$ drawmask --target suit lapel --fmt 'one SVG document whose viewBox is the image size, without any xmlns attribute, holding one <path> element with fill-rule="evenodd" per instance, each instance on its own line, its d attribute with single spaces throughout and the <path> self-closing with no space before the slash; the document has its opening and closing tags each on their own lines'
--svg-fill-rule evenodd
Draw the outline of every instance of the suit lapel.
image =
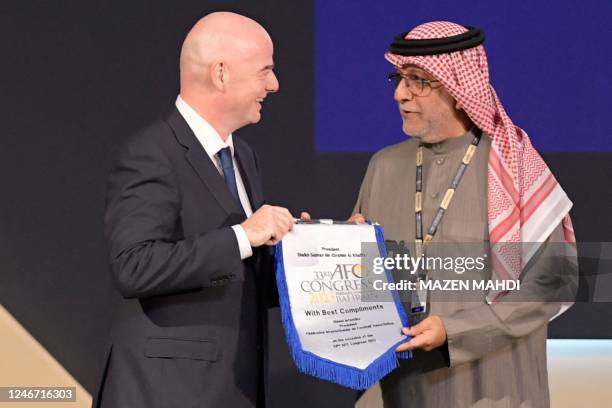
<svg viewBox="0 0 612 408">
<path fill-rule="evenodd" d="M 261 186 L 253 156 L 244 142 L 238 138 L 234 136 L 234 150 L 241 176 L 248 194 L 252 209 L 255 211 L 263 204 L 263 196 Z"/>
<path fill-rule="evenodd" d="M 175 107 L 168 117 L 167 122 L 173 130 L 178 142 L 188 149 L 185 154 L 186 159 L 193 168 L 199 177 L 222 207 L 226 212 L 242 214 L 244 212 L 230 192 L 222 176 L 214 165 L 189 126 Z"/>
</svg>

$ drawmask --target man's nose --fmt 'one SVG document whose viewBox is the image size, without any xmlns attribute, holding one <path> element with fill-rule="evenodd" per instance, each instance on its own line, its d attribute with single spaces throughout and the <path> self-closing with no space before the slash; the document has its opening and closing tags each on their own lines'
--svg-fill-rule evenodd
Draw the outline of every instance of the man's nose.
<svg viewBox="0 0 612 408">
<path fill-rule="evenodd" d="M 271 73 L 270 71 L 270 76 L 268 81 L 268 85 L 266 89 L 269 93 L 273 93 L 278 91 L 280 85 L 278 79 L 273 71 Z"/>
<path fill-rule="evenodd" d="M 400 81 L 395 89 L 394 94 L 394 98 L 398 103 L 404 101 L 408 100 L 412 100 L 414 96 L 413 95 L 408 89 L 408 88 L 404 83 L 404 81 Z"/>
</svg>

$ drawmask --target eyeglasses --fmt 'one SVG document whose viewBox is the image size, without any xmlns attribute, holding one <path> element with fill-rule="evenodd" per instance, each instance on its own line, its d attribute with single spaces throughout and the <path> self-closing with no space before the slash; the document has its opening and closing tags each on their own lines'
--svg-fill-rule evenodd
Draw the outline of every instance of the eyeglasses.
<svg viewBox="0 0 612 408">
<path fill-rule="evenodd" d="M 403 74 L 399 72 L 395 72 L 388 75 L 388 82 L 394 86 L 395 90 L 399 84 L 403 79 L 405 85 L 413 96 L 426 96 L 430 94 L 431 90 L 436 88 L 440 86 L 433 86 L 432 83 L 438 83 L 441 81 L 435 80 L 431 80 L 422 78 L 414 74 Z"/>
</svg>

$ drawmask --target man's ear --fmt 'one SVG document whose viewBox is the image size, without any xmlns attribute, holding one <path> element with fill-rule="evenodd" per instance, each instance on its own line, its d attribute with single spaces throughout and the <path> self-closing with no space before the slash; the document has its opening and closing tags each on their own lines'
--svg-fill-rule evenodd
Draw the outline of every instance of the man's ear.
<svg viewBox="0 0 612 408">
<path fill-rule="evenodd" d="M 226 84 L 228 77 L 227 68 L 225 62 L 217 62 L 210 65 L 210 75 L 211 81 L 214 87 L 223 93 L 225 90 Z"/>
</svg>

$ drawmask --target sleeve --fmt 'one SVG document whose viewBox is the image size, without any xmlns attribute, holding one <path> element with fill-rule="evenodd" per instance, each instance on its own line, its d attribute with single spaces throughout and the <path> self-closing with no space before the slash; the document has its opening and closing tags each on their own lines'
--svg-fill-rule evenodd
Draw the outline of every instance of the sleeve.
<svg viewBox="0 0 612 408">
<path fill-rule="evenodd" d="M 267 308 L 276 308 L 280 307 L 279 297 L 276 278 L 276 269 L 275 264 L 276 260 L 275 255 L 275 246 L 263 245 L 256 249 L 259 253 L 259 267 L 263 272 L 264 280 L 263 284 L 265 289 L 265 304 Z M 259 162 L 257 154 L 254 150 L 251 150 L 253 156 L 255 167 L 262 183 L 263 183 L 263 176 L 259 168 Z M 265 199 L 262 204 L 262 205 L 266 203 Z M 253 210 L 256 211 L 255 207 Z"/>
<path fill-rule="evenodd" d="M 112 278 L 116 287 L 125 298 L 136 298 L 167 294 L 221 284 L 233 279 L 237 273 L 242 273 L 243 266 L 235 233 L 229 226 L 184 238 L 180 224 L 180 213 L 181 209 L 178 188 L 170 162 L 157 144 L 149 139 L 141 138 L 130 142 L 121 152 L 110 174 L 105 219 L 105 233 L 109 246 Z"/>
<path fill-rule="evenodd" d="M 574 300 L 577 291 L 578 277 L 577 259 L 571 245 L 563 241 L 563 226 L 559 225 L 530 261 L 524 270 L 520 279 L 522 288 L 505 296 L 500 302 L 481 305 L 473 308 L 461 310 L 449 316 L 441 316 L 447 333 L 447 343 L 450 362 L 450 367 L 479 359 L 486 354 L 501 348 L 541 327 L 558 314 L 563 304 Z"/>
<path fill-rule="evenodd" d="M 267 246 L 267 245 L 260 249 L 262 255 L 260 261 L 260 266 L 264 272 L 263 274 L 265 280 L 264 284 L 266 289 L 266 306 L 269 308 L 273 308 L 280 307 L 280 303 L 276 279 L 275 256 L 274 246 Z"/>
<path fill-rule="evenodd" d="M 375 162 L 376 154 L 370 161 L 367 168 L 366 173 L 362 181 L 357 201 L 351 214 L 362 213 L 367 219 L 369 210 L 369 200 L 371 192 L 371 188 L 376 166 Z"/>
<path fill-rule="evenodd" d="M 232 226 L 234 232 L 238 243 L 240 255 L 241 259 L 243 260 L 252 256 L 253 252 L 251 245 L 245 230 L 240 223 Z"/>
</svg>

